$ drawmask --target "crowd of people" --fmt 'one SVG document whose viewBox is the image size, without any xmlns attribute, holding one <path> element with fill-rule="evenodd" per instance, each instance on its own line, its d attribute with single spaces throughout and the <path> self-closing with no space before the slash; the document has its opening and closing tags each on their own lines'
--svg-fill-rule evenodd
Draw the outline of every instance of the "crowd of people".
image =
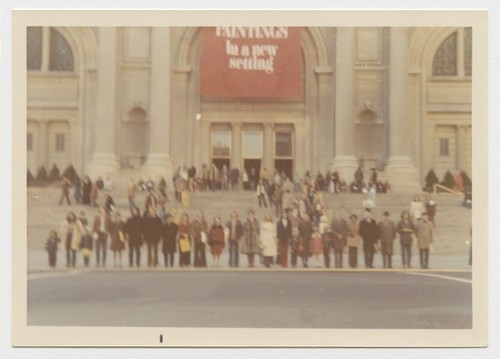
<svg viewBox="0 0 500 359">
<path fill-rule="evenodd" d="M 357 170 L 354 181 L 366 195 L 363 204 L 364 216 L 359 222 L 356 214 L 350 214 L 348 219 L 343 211 L 331 211 L 324 206 L 322 192 L 327 191 L 336 175 L 329 177 L 329 182 L 321 181 L 321 176 L 312 177 L 307 172 L 297 187 L 285 177 L 278 172 L 272 180 L 262 173 L 255 185 L 259 206 L 274 206 L 274 214 L 269 213 L 260 221 L 250 209 L 242 220 L 236 210 L 231 211 L 227 221 L 217 216 L 209 223 L 201 209 L 192 219 L 188 213 L 182 213 L 174 207 L 166 211 L 168 201 L 166 183 L 162 177 L 156 185 L 152 180 L 135 182 L 131 179 L 127 187 L 127 193 L 131 214 L 127 219 L 123 220 L 110 194 L 106 194 L 104 202 L 101 206 L 84 192 L 82 187 L 82 204 L 98 207 L 95 217 L 89 221 L 82 210 L 78 216 L 72 212 L 68 213 L 58 235 L 55 230 L 50 231 L 46 244 L 51 268 L 56 266 L 58 245 L 65 249 L 67 267 L 76 267 L 78 252 L 82 257 L 85 266 L 89 266 L 91 254 L 95 251 L 95 266 L 105 268 L 108 249 L 113 252 L 113 267 L 122 267 L 122 252 L 128 248 L 128 266 L 141 267 L 141 249 L 146 248 L 147 267 L 175 267 L 175 257 L 179 267 L 207 267 L 207 248 L 212 257 L 212 266 L 220 267 L 220 257 L 223 251 L 228 251 L 228 267 L 239 267 L 240 255 L 246 256 L 247 267 L 254 268 L 259 262 L 266 267 L 276 265 L 284 268 L 302 266 L 327 267 L 343 268 L 344 250 L 348 255 L 348 265 L 352 268 L 358 268 L 358 249 L 362 248 L 365 268 L 373 268 L 373 257 L 378 251 L 382 254 L 384 268 L 392 268 L 392 256 L 394 252 L 394 242 L 399 234 L 402 257 L 402 267 L 411 268 L 411 248 L 415 236 L 419 250 L 421 268 L 428 268 L 429 252 L 432 246 L 436 203 L 429 195 L 424 205 L 416 195 L 408 210 L 403 211 L 399 220 L 393 223 L 388 212 L 378 223 L 372 216 L 372 210 L 375 206 L 376 171 L 372 170 L 372 176 L 366 185 Z M 189 173 L 187 181 L 180 170 L 173 179 L 176 200 L 183 202 L 183 193 L 190 190 Z M 146 193 L 144 210 L 140 210 L 136 203 L 136 195 L 139 190 Z M 185 187 L 178 191 L 181 181 Z M 85 176 L 83 183 L 91 181 Z M 266 192 L 270 186 L 274 192 Z"/>
</svg>

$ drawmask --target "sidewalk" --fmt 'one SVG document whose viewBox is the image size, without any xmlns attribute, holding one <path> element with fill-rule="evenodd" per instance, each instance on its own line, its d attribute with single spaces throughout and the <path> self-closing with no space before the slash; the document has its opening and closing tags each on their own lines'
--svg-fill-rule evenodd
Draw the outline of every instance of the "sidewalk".
<svg viewBox="0 0 500 359">
<path fill-rule="evenodd" d="M 430 254 L 429 263 L 430 270 L 471 270 L 472 268 L 468 263 L 468 256 L 460 255 L 436 255 Z M 29 250 L 27 259 L 29 272 L 50 270 L 48 263 L 48 256 L 46 252 L 42 250 Z M 65 269 L 66 259 L 65 251 L 59 250 L 57 256 L 57 269 Z M 223 252 L 220 257 L 220 269 L 229 269 L 228 262 L 228 252 Z M 144 247 L 141 251 L 141 268 L 138 270 L 147 270 L 147 253 Z M 113 253 L 109 249 L 107 252 L 106 268 L 112 270 L 113 269 Z M 395 270 L 402 269 L 401 264 L 401 256 L 397 254 L 393 256 L 393 267 Z M 128 269 L 128 251 L 122 251 L 122 269 Z M 374 260 L 375 269 L 382 269 L 382 258 L 380 254 L 376 254 Z M 245 255 L 240 255 L 239 270 L 247 269 L 247 259 Z M 412 265 L 413 269 L 419 269 L 419 258 L 418 253 L 412 255 Z M 358 269 L 364 269 L 364 258 L 361 250 L 358 255 Z M 207 269 L 212 269 L 212 256 L 208 251 L 206 255 L 207 261 Z M 309 269 L 324 269 L 323 262 L 321 262 L 321 268 L 314 268 L 314 257 L 309 258 Z M 76 269 L 83 268 L 83 260 L 80 254 L 77 257 Z M 95 253 L 91 254 L 89 270 L 95 268 Z M 164 269 L 163 255 L 159 252 L 159 264 L 158 269 Z M 257 256 L 255 262 L 256 269 L 267 269 L 259 261 Z M 302 263 L 299 258 L 297 268 L 288 268 L 288 270 L 303 270 Z M 344 253 L 344 270 L 349 269 L 348 264 L 348 256 Z M 178 253 L 176 253 L 174 267 L 176 269 L 181 269 L 178 265 Z M 276 269 L 281 268 L 274 264 L 272 268 Z M 331 265 L 333 265 L 333 254 L 332 259 Z"/>
</svg>

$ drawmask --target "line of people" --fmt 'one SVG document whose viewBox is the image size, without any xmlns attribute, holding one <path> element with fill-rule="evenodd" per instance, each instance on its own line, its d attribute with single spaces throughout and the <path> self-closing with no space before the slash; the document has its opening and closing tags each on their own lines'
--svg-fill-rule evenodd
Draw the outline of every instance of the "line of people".
<svg viewBox="0 0 500 359">
<path fill-rule="evenodd" d="M 207 267 L 206 251 L 209 246 L 213 267 L 220 267 L 220 254 L 227 249 L 229 267 L 239 267 L 240 255 L 246 255 L 249 269 L 256 266 L 257 257 L 266 268 L 276 264 L 282 267 L 297 267 L 299 258 L 306 269 L 309 265 L 309 258 L 313 257 L 315 267 L 330 267 L 332 253 L 335 268 L 343 268 L 344 249 L 348 251 L 348 263 L 351 268 L 358 268 L 358 249 L 362 244 L 365 268 L 373 268 L 374 253 L 381 252 L 384 268 L 393 268 L 394 242 L 399 234 L 401 248 L 402 264 L 403 268 L 411 268 L 411 252 L 414 235 L 417 239 L 421 268 L 428 268 L 429 255 L 433 240 L 433 226 L 426 213 L 422 213 L 420 219 L 413 223 L 409 211 L 403 211 L 399 223 L 393 223 L 387 211 L 380 222 L 375 221 L 370 210 L 365 210 L 364 217 L 360 222 L 354 213 L 346 221 L 343 211 L 336 211 L 331 221 L 323 212 L 317 221 L 311 220 L 310 216 L 297 207 L 290 211 L 283 211 L 276 224 L 271 214 L 266 215 L 261 222 L 257 219 L 253 210 L 249 210 L 245 219 L 240 221 L 237 211 L 231 211 L 229 220 L 224 223 L 220 217 L 215 217 L 210 227 L 202 210 L 191 221 L 187 212 L 178 218 L 176 212 L 160 216 L 152 205 L 142 215 L 136 207 L 132 209 L 130 217 L 124 222 L 118 212 L 110 213 L 101 206 L 91 225 L 82 210 L 79 217 L 69 212 L 60 230 L 61 240 L 55 231 L 51 231 L 46 242 L 50 267 L 56 266 L 58 244 L 62 242 L 66 251 L 66 267 L 75 267 L 78 251 L 82 255 L 85 266 L 89 266 L 91 252 L 95 251 L 96 267 L 105 267 L 108 246 L 113 253 L 114 267 L 122 267 L 122 252 L 128 246 L 129 267 L 141 267 L 141 248 L 146 245 L 147 267 L 159 267 L 159 250 L 161 249 L 164 267 L 174 267 L 177 252 L 179 267 Z"/>
</svg>

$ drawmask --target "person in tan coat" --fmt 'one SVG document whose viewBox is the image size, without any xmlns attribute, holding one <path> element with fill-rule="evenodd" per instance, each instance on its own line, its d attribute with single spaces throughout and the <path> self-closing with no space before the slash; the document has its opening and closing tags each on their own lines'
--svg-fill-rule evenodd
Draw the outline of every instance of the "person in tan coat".
<svg viewBox="0 0 500 359">
<path fill-rule="evenodd" d="M 416 227 L 416 234 L 420 256 L 420 264 L 422 269 L 429 269 L 428 265 L 429 257 L 429 252 L 433 242 L 433 224 L 429 221 L 427 213 L 423 213 L 420 221 Z"/>
<path fill-rule="evenodd" d="M 76 252 L 79 251 L 81 241 L 82 237 L 86 232 L 80 220 L 76 216 L 73 212 L 67 213 L 66 220 L 62 223 L 61 234 L 61 238 L 65 246 L 66 253 L 67 267 L 75 267 L 76 263 Z"/>
</svg>

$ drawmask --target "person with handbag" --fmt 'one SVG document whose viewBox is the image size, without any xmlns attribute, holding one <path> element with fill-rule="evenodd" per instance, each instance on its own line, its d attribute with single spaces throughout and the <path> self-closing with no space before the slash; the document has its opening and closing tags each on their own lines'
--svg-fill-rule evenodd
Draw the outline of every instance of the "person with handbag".
<svg viewBox="0 0 500 359">
<path fill-rule="evenodd" d="M 192 233 L 192 225 L 190 221 L 187 213 L 184 213 L 181 218 L 181 222 L 178 226 L 178 233 L 179 253 L 180 251 L 179 259 L 179 263 L 180 267 L 189 267 L 190 265 Z"/>
</svg>

